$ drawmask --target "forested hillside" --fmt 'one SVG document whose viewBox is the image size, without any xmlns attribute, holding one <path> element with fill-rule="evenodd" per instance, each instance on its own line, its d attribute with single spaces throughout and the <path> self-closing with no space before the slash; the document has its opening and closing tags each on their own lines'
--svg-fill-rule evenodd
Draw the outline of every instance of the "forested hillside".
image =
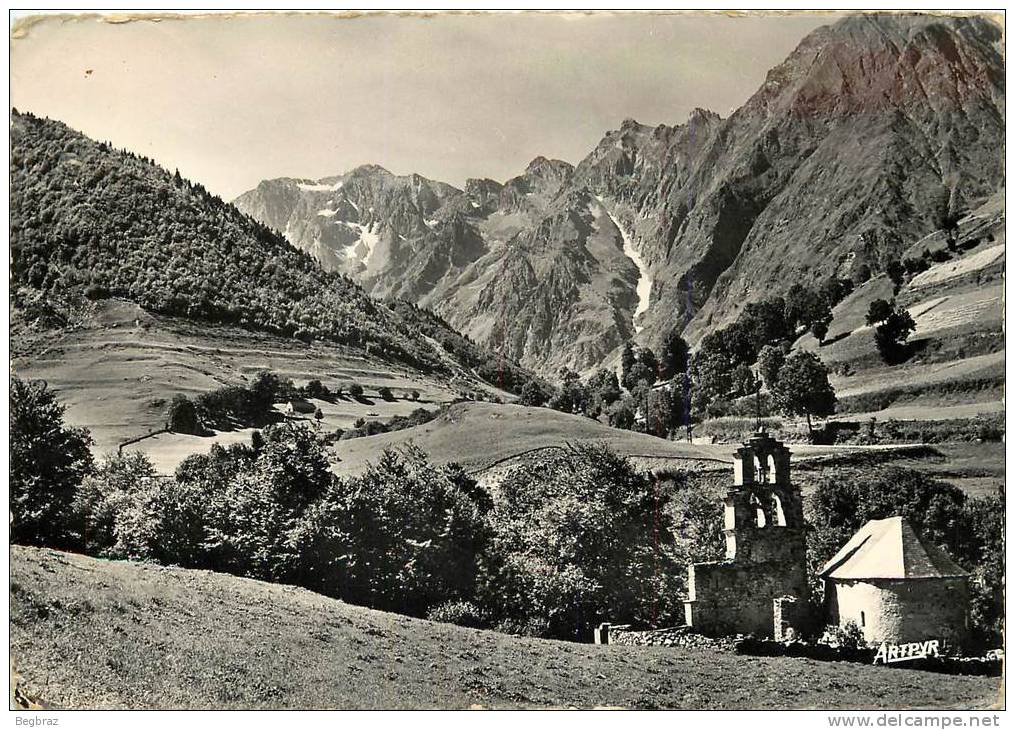
<svg viewBox="0 0 1015 730">
<path fill-rule="evenodd" d="M 12 118 L 11 215 L 14 303 L 28 318 L 56 325 L 82 300 L 116 297 L 131 300 L 151 312 L 243 327 L 311 341 L 320 339 L 361 348 L 372 354 L 427 370 L 446 371 L 456 366 L 513 372 L 506 386 L 529 376 L 512 363 L 493 365 L 494 357 L 448 328 L 446 324 L 411 306 L 393 307 L 373 299 L 341 273 L 325 272 L 311 256 L 292 247 L 281 234 L 250 218 L 205 189 L 142 158 L 88 138 L 61 123 L 14 111 Z M 469 354 L 460 363 L 454 353 Z"/>
</svg>

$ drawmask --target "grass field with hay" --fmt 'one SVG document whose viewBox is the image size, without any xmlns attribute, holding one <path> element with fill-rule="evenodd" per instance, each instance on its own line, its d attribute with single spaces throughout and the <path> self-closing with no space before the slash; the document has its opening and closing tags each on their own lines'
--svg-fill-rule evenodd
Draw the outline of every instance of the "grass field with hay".
<svg viewBox="0 0 1015 730">
<path fill-rule="evenodd" d="M 520 637 L 436 623 L 354 606 L 301 589 L 208 572 L 102 560 L 48 550 L 13 546 L 11 556 L 11 655 L 21 694 L 47 708 L 215 709 L 352 708 L 531 708 L 598 707 L 720 709 L 783 708 L 988 708 L 999 703 L 1000 680 L 797 658 L 743 656 L 706 650 L 654 647 L 601 646 Z"/>
</svg>

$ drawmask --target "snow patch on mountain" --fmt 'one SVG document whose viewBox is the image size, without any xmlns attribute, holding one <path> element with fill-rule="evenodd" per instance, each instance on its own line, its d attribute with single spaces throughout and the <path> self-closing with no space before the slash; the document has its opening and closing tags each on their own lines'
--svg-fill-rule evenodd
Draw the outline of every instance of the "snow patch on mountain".
<svg viewBox="0 0 1015 730">
<path fill-rule="evenodd" d="M 639 277 L 636 287 L 638 302 L 633 315 L 632 320 L 636 334 L 641 332 L 643 327 L 638 324 L 639 317 L 649 309 L 652 286 L 652 281 L 647 264 L 634 246 L 629 234 L 613 214 L 605 206 L 601 197 L 596 195 L 596 198 L 622 236 L 622 251 L 636 266 L 639 272 Z"/>
<path fill-rule="evenodd" d="M 347 260 L 359 263 L 364 266 L 367 266 L 380 239 L 379 234 L 373 231 L 374 225 L 367 226 L 357 223 L 345 222 L 345 225 L 354 230 L 359 234 L 359 239 L 346 248 L 344 253 Z"/>
<path fill-rule="evenodd" d="M 300 182 L 296 185 L 302 190 L 320 192 L 334 192 L 342 188 L 343 184 L 342 180 L 332 184 L 328 184 L 309 182 Z"/>
</svg>

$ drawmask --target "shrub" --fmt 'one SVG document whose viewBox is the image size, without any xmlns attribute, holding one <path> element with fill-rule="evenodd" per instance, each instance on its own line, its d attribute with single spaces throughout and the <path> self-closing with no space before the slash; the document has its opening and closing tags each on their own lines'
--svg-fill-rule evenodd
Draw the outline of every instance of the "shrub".
<svg viewBox="0 0 1015 730">
<path fill-rule="evenodd" d="M 391 401 L 396 400 L 391 390 L 386 385 L 378 389 L 378 393 L 381 398 L 386 401 Z"/>
<path fill-rule="evenodd" d="M 166 426 L 168 430 L 175 433 L 192 434 L 199 434 L 201 429 L 197 409 L 193 402 L 181 393 L 173 397 L 169 408 Z"/>
<path fill-rule="evenodd" d="M 831 645 L 846 651 L 858 651 L 867 648 L 867 643 L 860 628 L 855 621 L 849 620 L 842 626 L 829 626 L 826 628 L 823 640 Z"/>
<path fill-rule="evenodd" d="M 448 623 L 470 628 L 486 628 L 486 623 L 480 610 L 475 604 L 469 601 L 454 600 L 442 603 L 430 609 L 426 614 L 426 618 L 431 621 L 443 623 Z"/>
<path fill-rule="evenodd" d="M 757 430 L 757 420 L 753 417 L 723 417 L 704 421 L 695 428 L 695 436 L 712 437 L 718 442 L 734 443 L 746 440 Z M 761 425 L 769 433 L 776 434 L 784 440 L 792 436 L 784 432 L 784 423 L 778 418 L 762 418 Z"/>
<path fill-rule="evenodd" d="M 348 390 L 350 395 L 355 398 L 361 398 L 364 393 L 363 387 L 357 383 L 353 383 L 349 385 Z"/>
</svg>

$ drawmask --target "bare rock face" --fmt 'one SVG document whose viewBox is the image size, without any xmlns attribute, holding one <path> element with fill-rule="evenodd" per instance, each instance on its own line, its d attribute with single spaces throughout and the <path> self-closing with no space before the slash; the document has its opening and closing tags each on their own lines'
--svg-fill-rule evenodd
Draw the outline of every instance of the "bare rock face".
<svg viewBox="0 0 1015 730">
<path fill-rule="evenodd" d="M 327 266 L 354 275 L 373 295 L 403 297 L 432 309 L 475 340 L 544 372 L 597 366 L 629 339 L 654 345 L 676 324 L 691 341 L 732 320 L 746 303 L 832 274 L 851 279 L 878 272 L 909 243 L 934 229 L 934 201 L 947 194 L 960 206 L 979 200 L 1003 186 L 1004 87 L 999 28 L 986 19 L 891 14 L 854 16 L 810 33 L 743 106 L 727 119 L 696 109 L 683 125 L 649 127 L 627 119 L 576 166 L 538 156 L 519 176 L 502 184 L 486 179 L 468 181 L 465 191 L 415 175 L 399 177 L 373 165 L 315 182 L 283 179 L 265 182 L 236 201 L 238 207 L 280 231 Z"/>
<path fill-rule="evenodd" d="M 1003 138 L 1003 63 L 994 46 L 1000 32 L 986 20 L 893 15 L 852 17 L 810 34 L 784 63 L 770 72 L 764 86 L 717 131 L 691 184 L 671 192 L 661 215 L 662 226 L 674 232 L 670 246 L 667 286 L 659 298 L 683 314 L 692 336 L 729 321 L 741 305 L 796 282 L 834 273 L 853 278 L 865 266 L 876 273 L 909 241 L 933 229 L 933 200 L 945 189 L 969 201 L 985 197 L 1002 183 L 1000 145 Z"/>
</svg>

